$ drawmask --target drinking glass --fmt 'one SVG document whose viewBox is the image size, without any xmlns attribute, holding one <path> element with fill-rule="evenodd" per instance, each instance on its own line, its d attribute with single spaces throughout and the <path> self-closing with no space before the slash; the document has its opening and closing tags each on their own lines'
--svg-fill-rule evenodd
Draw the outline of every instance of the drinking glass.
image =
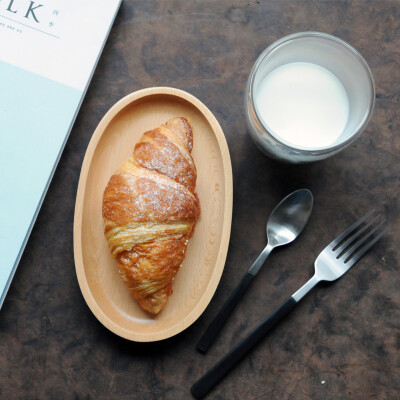
<svg viewBox="0 0 400 400">
<path fill-rule="evenodd" d="M 257 146 L 262 152 L 271 157 L 283 161 L 293 163 L 302 163 L 315 161 L 327 158 L 341 151 L 356 139 L 365 128 L 372 115 L 375 99 L 375 89 L 373 77 L 370 68 L 358 51 L 342 40 L 329 34 L 317 32 L 302 32 L 287 36 L 275 42 L 262 52 L 256 61 L 249 76 L 245 93 L 245 108 L 248 131 Z M 349 101 L 349 114 L 347 123 L 342 133 L 335 142 L 328 146 L 318 147 L 295 146 L 281 138 L 261 119 L 256 99 L 260 84 L 267 75 L 283 65 L 297 62 L 302 62 L 315 64 L 326 69 L 335 75 L 342 83 L 347 93 Z"/>
</svg>

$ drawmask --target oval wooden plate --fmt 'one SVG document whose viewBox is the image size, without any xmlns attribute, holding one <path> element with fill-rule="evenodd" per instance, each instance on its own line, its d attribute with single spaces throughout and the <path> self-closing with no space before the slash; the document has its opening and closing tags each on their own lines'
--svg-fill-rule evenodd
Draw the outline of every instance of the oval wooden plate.
<svg viewBox="0 0 400 400">
<path fill-rule="evenodd" d="M 133 341 L 148 342 L 166 339 L 186 329 L 200 316 L 210 301 L 218 285 L 225 263 L 230 234 L 232 211 L 232 171 L 228 147 L 220 125 L 206 106 L 193 96 L 181 90 L 163 87 L 157 87 L 137 91 L 123 98 L 110 109 L 100 122 L 91 139 L 82 166 L 76 200 L 74 223 L 74 253 L 77 276 L 82 293 L 88 305 L 100 322 L 117 335 Z M 156 317 L 143 311 L 129 293 L 118 274 L 116 262 L 111 256 L 103 231 L 102 208 L 103 191 L 109 179 L 132 153 L 136 143 L 144 132 L 156 128 L 174 116 L 188 117 L 192 123 L 194 142 L 192 154 L 197 168 L 198 176 L 196 190 L 200 199 L 202 213 L 194 234 L 189 243 L 186 258 L 174 281 L 172 294 L 165 308 Z"/>
</svg>

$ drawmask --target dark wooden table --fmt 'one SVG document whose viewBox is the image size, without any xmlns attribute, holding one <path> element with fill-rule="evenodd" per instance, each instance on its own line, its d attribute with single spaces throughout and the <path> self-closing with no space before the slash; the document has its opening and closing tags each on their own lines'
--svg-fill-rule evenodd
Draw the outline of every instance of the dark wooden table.
<svg viewBox="0 0 400 400">
<path fill-rule="evenodd" d="M 400 399 L 400 312 L 399 239 L 400 133 L 400 2 L 395 0 L 315 1 L 227 1 L 124 1 L 119 13 L 3 307 L 0 313 L 0 399 L 190 399 L 190 385 L 271 311 L 311 276 L 314 258 L 327 243 L 355 219 L 374 206 L 392 222 L 391 232 L 342 279 L 334 284 L 321 286 L 305 298 L 295 311 L 238 366 L 210 395 L 209 399 L 317 399 Z M 132 343 L 115 336 L 100 324 L 88 308 L 80 292 L 75 274 L 72 241 L 74 203 L 81 164 L 92 133 L 103 115 L 121 97 L 138 89 L 159 85 L 177 87 L 194 94 L 208 106 L 218 119 L 225 133 L 231 153 L 234 183 L 234 204 L 231 240 L 225 270 L 215 296 L 204 314 L 186 331 L 168 340 L 150 344 Z M 363 135 L 350 147 L 331 159 L 311 165 L 298 166 L 284 165 L 270 160 L 258 151 L 246 132 L 243 105 L 244 86 L 251 66 L 261 51 L 275 40 L 288 34 L 308 30 L 327 32 L 348 41 L 364 55 L 372 69 L 376 83 L 376 106 L 373 118 Z M 311 189 L 316 200 L 312 217 L 303 235 L 292 245 L 273 254 L 208 355 L 204 357 L 195 351 L 195 343 L 236 283 L 265 245 L 265 222 L 270 211 L 284 195 L 301 186 Z"/>
</svg>

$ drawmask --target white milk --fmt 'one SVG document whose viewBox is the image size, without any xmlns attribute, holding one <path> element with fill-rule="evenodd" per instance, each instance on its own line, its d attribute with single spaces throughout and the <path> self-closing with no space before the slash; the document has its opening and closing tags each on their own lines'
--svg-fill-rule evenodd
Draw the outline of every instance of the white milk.
<svg viewBox="0 0 400 400">
<path fill-rule="evenodd" d="M 345 89 L 339 79 L 327 69 L 314 64 L 303 62 L 296 62 L 284 65 L 274 70 L 264 78 L 255 90 L 255 99 L 256 107 L 262 121 L 277 138 L 283 139 L 293 146 L 317 148 L 332 145 L 342 133 L 346 125 L 349 114 L 349 100 Z"/>
</svg>

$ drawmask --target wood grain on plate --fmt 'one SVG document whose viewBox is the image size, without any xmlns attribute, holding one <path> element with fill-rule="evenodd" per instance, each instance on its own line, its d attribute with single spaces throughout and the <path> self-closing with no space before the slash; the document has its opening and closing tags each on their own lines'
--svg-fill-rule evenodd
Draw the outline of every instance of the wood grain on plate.
<svg viewBox="0 0 400 400">
<path fill-rule="evenodd" d="M 198 99 L 183 91 L 171 88 L 148 88 L 128 95 L 113 106 L 100 122 L 89 144 L 82 167 L 76 201 L 74 227 L 74 249 L 76 272 L 82 293 L 88 305 L 100 322 L 113 332 L 127 339 L 147 342 L 165 339 L 179 333 L 193 323 L 202 313 L 214 294 L 224 267 L 229 241 L 232 211 L 232 175 L 229 151 L 221 128 L 214 116 Z M 141 309 L 129 293 L 118 274 L 116 262 L 111 256 L 103 231 L 102 208 L 103 191 L 110 177 L 132 153 L 135 144 L 146 131 L 156 128 L 175 115 L 189 118 L 193 127 L 194 144 L 192 153 L 197 169 L 198 176 L 196 188 L 201 203 L 202 213 L 194 234 L 189 243 L 187 254 L 183 264 L 174 281 L 173 292 L 165 309 L 154 317 Z"/>
</svg>

